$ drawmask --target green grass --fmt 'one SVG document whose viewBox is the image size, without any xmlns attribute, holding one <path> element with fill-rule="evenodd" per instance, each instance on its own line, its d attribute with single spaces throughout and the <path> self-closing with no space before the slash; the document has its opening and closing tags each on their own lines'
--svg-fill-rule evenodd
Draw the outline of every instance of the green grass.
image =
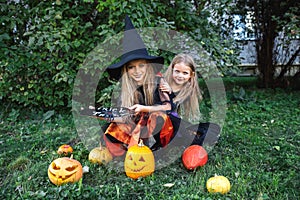
<svg viewBox="0 0 300 200">
<path fill-rule="evenodd" d="M 234 88 L 227 92 L 228 109 L 225 122 L 219 142 L 209 153 L 209 161 L 205 166 L 189 172 L 183 167 L 180 158 L 167 167 L 155 171 L 153 175 L 133 181 L 121 171 L 110 167 L 101 166 L 90 164 L 87 158 L 89 152 L 77 134 L 72 116 L 67 114 L 52 113 L 35 115 L 29 112 L 25 115 L 14 109 L 9 116 L 5 118 L 1 114 L 0 132 L 0 199 L 181 199 L 292 199 L 299 199 L 300 177 L 299 173 L 300 163 L 300 132 L 299 128 L 300 122 L 300 91 L 268 90 Z M 57 148 L 64 143 L 72 144 L 74 151 L 73 157 L 84 165 L 90 166 L 90 172 L 85 174 L 81 182 L 59 186 L 55 186 L 48 180 L 47 169 L 52 160 L 59 157 L 56 152 Z M 205 186 L 206 181 L 215 174 L 226 176 L 230 181 L 232 185 L 231 191 L 225 195 L 208 193 Z M 173 183 L 173 187 L 164 187 L 165 183 Z"/>
</svg>

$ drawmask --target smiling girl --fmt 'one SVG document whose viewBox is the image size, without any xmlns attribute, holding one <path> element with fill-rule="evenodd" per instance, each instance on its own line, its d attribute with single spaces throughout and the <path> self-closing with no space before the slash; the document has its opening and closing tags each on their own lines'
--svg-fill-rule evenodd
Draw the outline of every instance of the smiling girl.
<svg viewBox="0 0 300 200">
<path fill-rule="evenodd" d="M 172 122 L 167 113 L 172 107 L 168 93 L 163 92 L 158 89 L 162 79 L 159 72 L 164 63 L 164 58 L 160 56 L 150 56 L 147 49 L 128 16 L 125 17 L 125 29 L 123 41 L 123 53 L 120 61 L 107 67 L 107 71 L 110 77 L 117 80 L 121 83 L 120 93 L 115 104 L 122 107 L 129 108 L 134 114 L 125 118 L 114 118 L 106 129 L 103 137 L 107 147 L 113 156 L 120 156 L 124 154 L 127 149 L 136 144 L 142 139 L 147 146 L 151 147 L 155 142 L 160 144 L 163 147 L 169 143 L 174 134 Z"/>
<path fill-rule="evenodd" d="M 217 142 L 220 135 L 220 125 L 210 122 L 200 122 L 201 118 L 201 112 L 200 114 L 199 104 L 202 99 L 201 91 L 198 85 L 198 80 L 196 70 L 196 65 L 193 59 L 190 55 L 186 54 L 179 54 L 175 56 L 167 70 L 165 75 L 167 83 L 162 84 L 160 88 L 161 90 L 170 94 L 171 101 L 173 101 L 172 105 L 173 105 L 172 112 L 170 116 L 174 116 L 178 117 L 177 115 L 186 120 L 193 125 L 187 126 L 187 130 L 181 129 L 176 136 L 175 140 L 176 140 L 178 144 L 187 145 L 208 145 L 212 146 Z M 171 118 L 174 120 L 174 117 Z M 186 134 L 191 133 L 193 134 Z"/>
<path fill-rule="evenodd" d="M 202 99 L 201 91 L 198 85 L 198 80 L 196 70 L 196 65 L 193 58 L 187 54 L 177 54 L 173 59 L 165 74 L 165 77 L 168 84 L 163 85 L 162 91 L 166 91 L 170 92 L 172 99 L 176 106 L 176 110 L 180 116 L 187 120 L 191 122 L 198 122 L 201 116 L 199 108 L 199 104 Z"/>
</svg>

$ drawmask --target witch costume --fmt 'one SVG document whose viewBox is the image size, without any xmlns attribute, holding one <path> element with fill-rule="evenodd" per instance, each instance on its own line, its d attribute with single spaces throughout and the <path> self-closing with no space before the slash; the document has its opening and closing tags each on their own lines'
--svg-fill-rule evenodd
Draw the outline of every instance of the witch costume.
<svg viewBox="0 0 300 200">
<path fill-rule="evenodd" d="M 152 145 L 155 143 L 163 147 L 167 145 L 174 136 L 174 129 L 171 120 L 166 111 L 157 111 L 159 112 L 143 113 L 139 113 L 128 119 L 126 123 L 120 123 L 114 122 L 110 123 L 104 134 L 104 140 L 109 151 L 115 156 L 122 156 L 128 147 L 138 143 L 138 139 L 143 139 L 145 144 Z M 147 83 L 150 84 L 155 84 L 156 89 L 153 94 L 154 103 L 147 106 L 170 104 L 170 99 L 167 93 L 163 93 L 158 89 L 163 79 L 159 71 L 162 68 L 164 61 L 163 57 L 152 56 L 148 54 L 147 50 L 142 40 L 136 31 L 129 17 L 126 15 L 125 22 L 125 29 L 123 41 L 123 53 L 120 61 L 108 67 L 107 70 L 111 78 L 118 80 L 118 79 L 122 78 L 122 69 L 126 63 L 128 63 L 132 61 L 141 59 L 146 60 L 152 65 L 156 74 L 155 79 L 155 83 Z M 143 86 L 139 86 L 133 94 L 127 94 L 130 95 L 134 95 L 135 99 L 135 104 L 147 105 L 146 99 L 143 90 Z"/>
</svg>

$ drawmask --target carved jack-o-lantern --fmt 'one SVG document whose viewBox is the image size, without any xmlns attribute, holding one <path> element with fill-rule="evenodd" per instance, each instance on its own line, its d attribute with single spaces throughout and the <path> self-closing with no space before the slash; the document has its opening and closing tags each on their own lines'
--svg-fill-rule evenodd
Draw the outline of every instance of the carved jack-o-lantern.
<svg viewBox="0 0 300 200">
<path fill-rule="evenodd" d="M 48 176 L 51 182 L 56 185 L 61 185 L 67 183 L 72 183 L 77 182 L 81 179 L 83 174 L 82 167 L 81 163 L 77 160 L 66 157 L 56 159 L 49 165 L 48 170 Z"/>
<path fill-rule="evenodd" d="M 63 155 L 71 154 L 73 151 L 73 149 L 70 145 L 64 144 L 62 145 L 58 148 L 58 149 L 57 153 L 60 154 L 65 154 Z"/>
<path fill-rule="evenodd" d="M 126 154 L 124 165 L 125 172 L 127 176 L 133 179 L 136 179 L 140 177 L 144 177 L 149 175 L 153 173 L 155 169 L 155 163 L 154 156 L 152 152 L 148 147 L 143 144 L 142 139 L 141 142 L 137 145 L 135 145 L 129 148 Z"/>
</svg>

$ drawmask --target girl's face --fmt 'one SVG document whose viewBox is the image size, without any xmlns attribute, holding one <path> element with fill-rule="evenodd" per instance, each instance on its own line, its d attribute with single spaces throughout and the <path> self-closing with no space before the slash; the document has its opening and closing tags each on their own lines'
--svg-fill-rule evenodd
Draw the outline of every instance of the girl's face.
<svg viewBox="0 0 300 200">
<path fill-rule="evenodd" d="M 129 76 L 130 77 L 135 81 L 136 81 L 138 85 L 142 85 L 144 79 L 146 75 L 148 65 L 146 61 L 141 59 L 139 60 L 135 60 L 128 63 L 127 68 L 127 72 Z"/>
<path fill-rule="evenodd" d="M 182 86 L 190 80 L 192 76 L 192 72 L 189 66 L 186 65 L 183 62 L 175 64 L 173 68 L 172 77 L 176 85 L 181 86 Z"/>
</svg>

